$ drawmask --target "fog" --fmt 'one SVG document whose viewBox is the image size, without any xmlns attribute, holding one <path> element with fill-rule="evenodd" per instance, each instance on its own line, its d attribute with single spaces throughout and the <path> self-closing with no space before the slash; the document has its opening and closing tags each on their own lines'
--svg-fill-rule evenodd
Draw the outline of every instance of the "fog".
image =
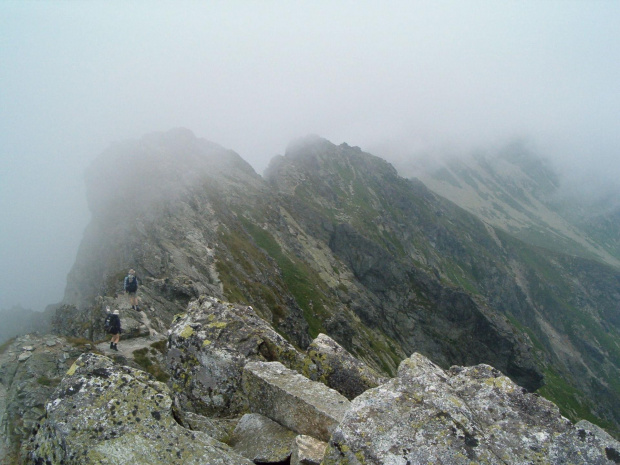
<svg viewBox="0 0 620 465">
<path fill-rule="evenodd" d="M 577 179 L 590 179 L 598 185 L 613 185 L 619 173 L 620 2 L 520 1 L 295 2 L 275 1 L 240 2 L 4 1 L 0 3 L 0 179 L 0 309 L 19 305 L 37 310 L 62 299 L 65 283 L 89 216 L 84 194 L 83 172 L 91 160 L 113 142 L 179 126 L 190 128 L 196 135 L 235 150 L 261 173 L 273 155 L 282 153 L 291 139 L 314 132 L 336 143 L 346 142 L 374 153 L 382 147 L 399 147 L 402 153 L 438 153 L 444 151 L 464 153 L 477 147 L 494 146 L 516 138 L 525 138 Z"/>
</svg>

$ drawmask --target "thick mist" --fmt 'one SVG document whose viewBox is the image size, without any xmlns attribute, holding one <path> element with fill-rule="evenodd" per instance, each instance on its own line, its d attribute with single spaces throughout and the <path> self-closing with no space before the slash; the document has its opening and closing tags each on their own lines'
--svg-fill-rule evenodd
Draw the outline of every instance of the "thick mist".
<svg viewBox="0 0 620 465">
<path fill-rule="evenodd" d="M 82 175 L 92 160 L 114 141 L 139 138 L 146 133 L 186 126 L 199 136 L 235 150 L 261 173 L 273 156 L 282 152 L 290 140 L 313 132 L 336 143 L 346 142 L 382 156 L 381 147 L 402 147 L 401 153 L 466 153 L 480 147 L 497 146 L 515 138 L 529 139 L 543 155 L 556 161 L 568 178 L 585 186 L 613 186 L 620 173 L 619 152 L 620 64 L 613 52 L 620 49 L 620 3 L 612 2 L 523 1 L 519 2 L 313 2 L 101 2 L 29 2 L 8 0 L 0 3 L 0 202 L 2 217 L 0 233 L 0 309 L 19 305 L 37 310 L 61 300 L 67 276 L 89 217 Z"/>
</svg>

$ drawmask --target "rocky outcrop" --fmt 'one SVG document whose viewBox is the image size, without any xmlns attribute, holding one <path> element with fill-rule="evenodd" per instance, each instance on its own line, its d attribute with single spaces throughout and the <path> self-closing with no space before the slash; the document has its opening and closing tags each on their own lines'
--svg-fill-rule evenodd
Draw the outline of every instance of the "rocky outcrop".
<svg viewBox="0 0 620 465">
<path fill-rule="evenodd" d="M 278 362 L 249 362 L 243 369 L 243 390 L 248 399 L 250 411 L 262 414 L 299 434 L 309 435 L 324 441 L 328 440 L 334 428 L 338 425 L 348 408 L 350 403 L 345 397 L 321 383 L 311 381 L 298 373 L 288 369 Z"/>
<path fill-rule="evenodd" d="M 176 318 L 170 331 L 168 357 L 172 388 L 181 409 L 210 416 L 227 416 L 241 413 L 247 410 L 247 402 L 241 389 L 242 370 L 245 364 L 252 360 L 279 361 L 292 368 L 300 370 L 311 365 L 309 359 L 298 351 L 255 313 L 251 307 L 225 303 L 213 298 L 204 297 L 199 301 L 191 302 L 186 313 Z"/>
<path fill-rule="evenodd" d="M 379 375 L 365 364 L 354 357 L 334 340 L 325 334 L 319 334 L 312 342 L 307 350 L 309 356 L 316 366 L 316 377 L 327 385 L 351 400 L 367 390 L 387 381 L 388 379 Z"/>
<path fill-rule="evenodd" d="M 83 343 L 75 349 L 64 338 L 50 337 L 43 338 L 22 337 L 1 354 L 0 424 L 7 435 L 2 445 L 3 463 L 51 464 L 124 464 L 145 463 L 160 465 L 171 463 L 210 464 L 292 463 L 306 465 L 412 463 L 440 462 L 454 464 L 486 463 L 498 465 L 532 463 L 598 465 L 620 463 L 620 443 L 599 428 L 583 420 L 575 425 L 561 415 L 554 404 L 520 387 L 488 364 L 469 367 L 454 366 L 446 371 L 418 353 L 400 363 L 398 376 L 355 397 L 352 402 L 322 383 L 311 380 L 277 362 L 244 360 L 239 388 L 248 413 L 239 419 L 210 417 L 182 410 L 169 387 L 139 369 L 120 365 L 105 356 L 83 351 L 94 349 Z M 230 314 L 226 322 L 236 322 L 245 308 L 205 299 L 189 310 L 211 322 L 209 310 Z M 218 341 L 236 341 L 239 347 L 256 347 L 255 334 L 243 328 L 256 317 L 247 313 L 245 322 Z M 184 325 L 185 339 L 203 331 L 203 327 Z M 82 353 L 64 375 L 60 374 L 78 353 Z M 199 339 L 204 344 L 206 334 L 218 340 L 207 328 Z M 17 399 L 22 399 L 21 410 L 15 410 Z M 43 372 L 56 378 L 34 377 Z M 34 382 L 47 387 L 37 392 Z M 176 368 L 191 371 L 192 366 Z M 235 332 L 240 339 L 230 339 Z"/>
<path fill-rule="evenodd" d="M 185 429 L 174 420 L 172 412 L 172 400 L 168 388 L 142 371 L 116 365 L 108 358 L 92 354 L 83 354 L 71 367 L 46 404 L 46 415 L 33 439 L 28 464 L 61 463 L 68 465 L 148 463 L 154 465 L 167 465 L 171 463 L 195 464 L 250 465 L 250 461 L 238 455 L 227 446 L 213 439 L 204 433 Z"/>
<path fill-rule="evenodd" d="M 284 462 L 290 458 L 296 434 L 272 420 L 260 414 L 246 414 L 239 421 L 233 433 L 230 443 L 234 450 L 255 463 L 267 464 L 268 463 L 280 463 Z"/>
<path fill-rule="evenodd" d="M 356 398 L 340 424 L 331 437 L 323 464 L 447 463 L 454 464 L 485 463 L 498 465 L 532 463 L 564 464 L 568 463 L 588 465 L 617 463 L 620 444 L 602 431 L 583 425 L 574 425 L 560 414 L 556 406 L 541 397 L 528 393 L 492 367 L 483 365 L 466 368 L 454 367 L 446 372 L 421 355 L 415 354 L 400 364 L 397 378 Z"/>
<path fill-rule="evenodd" d="M 45 413 L 45 404 L 74 360 L 85 351 L 93 347 L 85 341 L 74 340 L 71 342 L 65 338 L 49 335 L 44 336 L 26 335 L 0 346 L 0 463 L 7 464 L 20 463 L 24 456 L 24 451 L 20 449 L 22 444 L 26 444 L 36 423 Z"/>
</svg>

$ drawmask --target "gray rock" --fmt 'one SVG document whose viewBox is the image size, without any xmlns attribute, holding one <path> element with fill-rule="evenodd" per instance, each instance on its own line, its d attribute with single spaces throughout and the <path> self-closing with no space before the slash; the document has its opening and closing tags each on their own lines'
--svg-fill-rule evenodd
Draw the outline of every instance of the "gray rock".
<svg viewBox="0 0 620 465">
<path fill-rule="evenodd" d="M 293 465 L 320 465 L 327 447 L 327 443 L 306 435 L 298 435 L 295 439 L 290 464 Z"/>
<path fill-rule="evenodd" d="M 249 362 L 245 367 L 243 373 L 243 389 L 248 399 L 251 411 L 264 415 L 299 434 L 309 435 L 327 442 L 332 432 L 342 419 L 350 404 L 348 400 L 336 391 L 327 387 L 321 383 L 312 381 L 285 367 L 280 362 Z"/>
<path fill-rule="evenodd" d="M 45 413 L 44 404 L 59 383 L 74 359 L 82 353 L 83 349 L 70 343 L 63 338 L 56 338 L 48 336 L 44 338 L 33 335 L 25 335 L 6 345 L 0 351 L 0 463 L 20 463 L 19 457 L 27 453 L 19 450 L 28 445 L 28 440 L 37 422 Z M 29 347 L 31 351 L 23 352 L 23 347 Z M 48 344 L 53 341 L 53 346 Z"/>
<path fill-rule="evenodd" d="M 33 464 L 46 463 L 83 464 L 127 464 L 146 463 L 154 465 L 177 463 L 200 465 L 207 463 L 225 465 L 233 464 L 250 465 L 249 461 L 238 455 L 227 446 L 211 438 L 205 433 L 187 430 L 179 425 L 172 416 L 172 401 L 168 388 L 142 371 L 116 365 L 108 358 L 92 354 L 83 354 L 72 366 L 46 405 L 46 417 L 41 423 L 33 441 L 28 463 Z"/>
<path fill-rule="evenodd" d="M 237 415 L 247 410 L 247 403 L 240 388 L 243 367 L 249 360 L 280 361 L 289 367 L 301 370 L 311 364 L 308 357 L 298 352 L 295 348 L 276 332 L 249 307 L 222 302 L 212 298 L 204 297 L 200 300 L 189 303 L 186 313 L 177 317 L 173 324 L 169 338 L 170 344 L 167 357 L 173 390 L 181 409 L 208 416 L 226 416 Z"/>
<path fill-rule="evenodd" d="M 351 400 L 367 390 L 388 381 L 388 378 L 382 377 L 362 362 L 354 357 L 334 340 L 325 334 L 319 334 L 309 346 L 307 352 L 317 368 L 317 378 Z"/>
<path fill-rule="evenodd" d="M 194 431 L 201 431 L 208 434 L 211 437 L 221 442 L 229 443 L 230 439 L 238 421 L 237 419 L 226 419 L 210 418 L 190 412 L 176 410 L 177 418 L 182 426 Z"/>
<path fill-rule="evenodd" d="M 246 414 L 241 418 L 234 431 L 230 444 L 236 452 L 251 460 L 255 463 L 276 463 L 283 462 L 291 456 L 293 444 L 296 434 L 272 420 L 260 414 Z"/>
<path fill-rule="evenodd" d="M 556 406 L 536 395 L 528 393 L 498 371 L 486 364 L 468 368 L 454 367 L 446 372 L 421 355 L 415 354 L 400 364 L 397 378 L 356 398 L 339 427 L 334 432 L 324 458 L 324 465 L 341 464 L 372 464 L 439 463 L 462 464 L 481 463 L 501 465 L 535 463 L 560 464 L 610 464 L 610 457 L 620 450 L 618 442 L 593 430 L 576 427 L 560 415 Z"/>
</svg>

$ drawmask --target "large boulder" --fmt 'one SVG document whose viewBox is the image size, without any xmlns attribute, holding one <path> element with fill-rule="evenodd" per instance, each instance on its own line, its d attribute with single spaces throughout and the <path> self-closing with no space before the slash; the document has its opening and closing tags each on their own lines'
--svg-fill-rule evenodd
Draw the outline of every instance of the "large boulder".
<svg viewBox="0 0 620 465">
<path fill-rule="evenodd" d="M 247 397 L 251 411 L 264 415 L 299 434 L 309 435 L 324 441 L 328 440 L 332 432 L 341 421 L 350 404 L 348 400 L 336 391 L 318 382 L 312 381 L 296 372 L 288 369 L 278 362 L 248 362 L 245 367 L 243 373 L 243 389 Z"/>
<path fill-rule="evenodd" d="M 186 313 L 177 317 L 173 322 L 169 339 L 168 361 L 171 375 L 171 384 L 180 409 L 208 416 L 228 416 L 243 413 L 248 409 L 240 387 L 243 367 L 249 361 L 279 361 L 289 367 L 302 371 L 312 364 L 307 356 L 299 352 L 255 313 L 251 307 L 229 304 L 207 296 L 189 304 Z"/>
<path fill-rule="evenodd" d="M 616 463 L 620 444 L 602 431 L 573 425 L 560 414 L 556 406 L 535 394 L 530 394 L 489 365 L 480 365 L 468 368 L 454 367 L 446 372 L 421 355 L 415 354 L 401 363 L 397 378 L 356 398 L 339 426 L 334 432 L 324 458 L 324 465 L 342 464 L 429 463 L 441 463 L 460 464 L 483 463 L 500 465 L 533 463 L 591 465 Z"/>
<path fill-rule="evenodd" d="M 382 377 L 373 370 L 353 356 L 329 336 L 321 333 L 313 341 L 307 349 L 308 354 L 316 367 L 318 378 L 330 387 L 336 390 L 346 397 L 351 400 L 367 390 L 388 381 L 388 378 Z"/>
<path fill-rule="evenodd" d="M 171 463 L 227 465 L 233 464 L 248 465 L 252 463 L 234 452 L 226 445 L 211 438 L 205 433 L 187 430 L 178 424 L 173 417 L 170 393 L 166 385 L 155 380 L 144 372 L 128 367 L 117 366 L 108 358 L 90 353 L 82 355 L 71 367 L 47 403 L 45 419 L 41 423 L 33 440 L 28 464 L 61 463 L 68 465 L 148 463 L 152 465 L 167 465 Z"/>
<path fill-rule="evenodd" d="M 19 337 L 0 346 L 0 464 L 21 463 L 24 452 L 19 450 L 25 445 L 35 425 L 45 413 L 45 403 L 59 383 L 67 370 L 83 351 L 92 347 L 79 340 L 70 341 L 64 338 L 50 335 L 42 336 L 27 335 Z"/>
</svg>

